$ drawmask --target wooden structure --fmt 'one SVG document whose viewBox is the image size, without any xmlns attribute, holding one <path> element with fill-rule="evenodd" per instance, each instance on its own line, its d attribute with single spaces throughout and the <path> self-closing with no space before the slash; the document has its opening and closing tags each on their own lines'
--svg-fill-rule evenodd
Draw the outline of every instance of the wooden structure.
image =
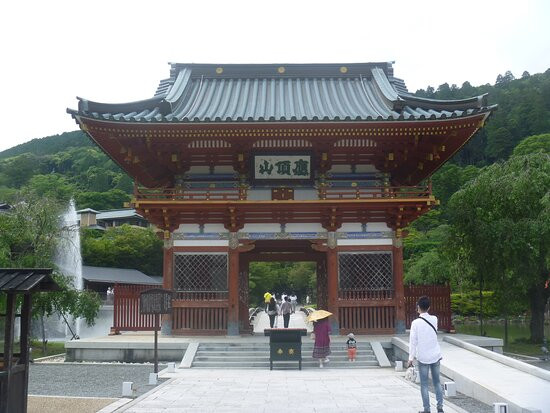
<svg viewBox="0 0 550 413">
<path fill-rule="evenodd" d="M 178 334 L 237 334 L 248 331 L 248 263 L 255 260 L 316 261 L 320 305 L 332 313 L 332 332 L 379 333 L 405 330 L 405 310 L 402 259 L 402 229 L 437 203 L 427 179 L 481 128 L 494 107 L 488 106 L 484 95 L 450 102 L 422 98 L 409 94 L 403 81 L 395 77 L 391 63 L 366 63 L 362 64 L 238 65 L 171 64 L 170 78 L 162 80 L 153 99 L 123 104 L 106 104 L 80 99 L 77 110 L 68 110 L 81 128 L 137 182 L 132 207 L 164 232 L 164 288 L 176 291 L 172 314 L 163 318 L 163 330 Z"/>
<path fill-rule="evenodd" d="M 419 316 L 415 308 L 419 298 L 423 296 L 428 296 L 431 302 L 430 313 L 438 317 L 438 329 L 453 332 L 455 327 L 452 325 L 451 294 L 451 290 L 449 285 L 406 285 L 404 289 L 406 313 L 406 329 L 410 328 L 412 321 Z"/>
<path fill-rule="evenodd" d="M 27 409 L 27 403 L 29 368 L 30 325 L 32 315 L 31 294 L 35 292 L 59 290 L 59 287 L 51 277 L 51 269 L 0 269 L 0 291 L 6 295 L 6 302 L 4 318 L 4 346 L 0 362 L 0 413 L 25 413 Z M 14 328 L 16 316 L 20 317 L 21 333 L 18 353 L 14 351 Z M 16 315 L 17 295 L 22 295 L 21 313 Z"/>
</svg>

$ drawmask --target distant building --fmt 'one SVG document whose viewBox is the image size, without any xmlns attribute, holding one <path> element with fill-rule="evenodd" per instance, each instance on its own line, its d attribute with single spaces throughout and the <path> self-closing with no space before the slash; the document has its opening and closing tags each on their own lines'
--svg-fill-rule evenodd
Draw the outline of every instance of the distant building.
<svg viewBox="0 0 550 413">
<path fill-rule="evenodd" d="M 155 284 L 162 285 L 162 277 L 155 277 L 149 276 L 135 269 L 116 268 L 106 267 L 82 266 L 82 276 L 85 289 L 92 290 L 101 293 L 105 293 L 109 287 L 112 287 L 116 284 Z"/>
<path fill-rule="evenodd" d="M 149 222 L 139 214 L 137 213 L 135 209 L 122 209 L 101 211 L 97 211 L 90 208 L 77 211 L 81 227 L 85 227 L 99 229 L 105 229 L 111 227 L 115 227 L 127 224 L 146 228 L 150 226 Z"/>
</svg>

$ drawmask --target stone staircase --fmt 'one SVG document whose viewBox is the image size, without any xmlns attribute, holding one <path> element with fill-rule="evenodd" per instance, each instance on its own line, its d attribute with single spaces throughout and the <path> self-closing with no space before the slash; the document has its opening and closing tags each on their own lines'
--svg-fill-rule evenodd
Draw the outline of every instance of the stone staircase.
<svg viewBox="0 0 550 413">
<path fill-rule="evenodd" d="M 269 369 L 269 343 L 200 343 L 192 363 L 191 368 L 200 368 L 259 369 Z M 331 369 L 338 368 L 354 369 L 363 368 L 378 368 L 379 364 L 369 342 L 364 343 L 358 343 L 357 358 L 356 362 L 349 362 L 347 358 L 347 351 L 344 343 L 331 343 L 332 354 L 329 356 L 330 362 L 325 364 L 325 368 Z M 312 358 L 313 343 L 308 340 L 302 343 L 302 369 L 319 368 L 318 360 Z M 273 369 L 298 369 L 298 362 L 274 362 Z"/>
</svg>

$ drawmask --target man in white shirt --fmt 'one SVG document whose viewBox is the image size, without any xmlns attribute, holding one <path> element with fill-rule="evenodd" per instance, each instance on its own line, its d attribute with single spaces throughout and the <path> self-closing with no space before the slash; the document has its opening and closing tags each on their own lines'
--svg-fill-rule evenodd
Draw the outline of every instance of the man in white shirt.
<svg viewBox="0 0 550 413">
<path fill-rule="evenodd" d="M 429 375 L 429 371 L 431 371 L 432 379 L 435 390 L 437 403 L 437 413 L 443 412 L 443 397 L 440 379 L 440 361 L 442 357 L 440 347 L 437 338 L 437 317 L 429 314 L 430 302 L 428 296 L 422 296 L 417 303 L 417 310 L 420 316 L 412 322 L 410 331 L 409 350 L 409 367 L 413 365 L 413 361 L 417 359 L 421 385 L 421 393 L 423 404 L 423 411 L 418 413 L 430 413 L 430 408 L 428 387 Z"/>
</svg>

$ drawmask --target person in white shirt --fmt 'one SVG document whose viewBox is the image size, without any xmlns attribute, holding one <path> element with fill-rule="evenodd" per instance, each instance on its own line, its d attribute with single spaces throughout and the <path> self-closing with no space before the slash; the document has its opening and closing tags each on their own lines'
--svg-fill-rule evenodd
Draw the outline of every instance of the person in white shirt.
<svg viewBox="0 0 550 413">
<path fill-rule="evenodd" d="M 421 393 L 424 410 L 418 413 L 430 413 L 429 395 L 428 391 L 429 371 L 431 371 L 432 379 L 435 390 L 437 403 L 437 413 L 443 412 L 443 397 L 440 379 L 440 368 L 441 352 L 437 337 L 437 317 L 429 314 L 430 300 L 427 296 L 422 296 L 417 303 L 417 310 L 420 316 L 411 323 L 409 346 L 409 357 L 408 366 L 411 367 L 415 359 L 417 360 L 420 377 L 421 387 Z"/>
<path fill-rule="evenodd" d="M 292 309 L 292 313 L 295 313 L 296 308 L 297 304 L 297 297 L 295 293 L 292 293 L 292 295 L 290 297 Z"/>
</svg>

